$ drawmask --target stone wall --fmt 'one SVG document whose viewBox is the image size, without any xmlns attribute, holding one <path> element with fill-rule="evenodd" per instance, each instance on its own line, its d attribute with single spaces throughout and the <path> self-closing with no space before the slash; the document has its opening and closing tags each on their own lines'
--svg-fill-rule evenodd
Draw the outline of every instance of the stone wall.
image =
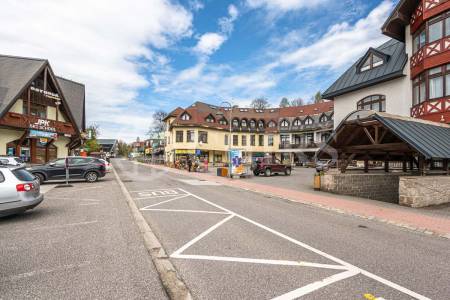
<svg viewBox="0 0 450 300">
<path fill-rule="evenodd" d="M 321 190 L 328 192 L 345 195 L 360 197 L 392 203 L 398 203 L 399 199 L 399 180 L 400 174 L 351 174 L 347 173 L 345 174 L 326 174 L 321 176 Z"/>
<path fill-rule="evenodd" d="M 446 203 L 450 203 L 450 176 L 405 176 L 400 178 L 399 185 L 399 203 L 402 205 L 414 207 L 421 207 Z"/>
</svg>

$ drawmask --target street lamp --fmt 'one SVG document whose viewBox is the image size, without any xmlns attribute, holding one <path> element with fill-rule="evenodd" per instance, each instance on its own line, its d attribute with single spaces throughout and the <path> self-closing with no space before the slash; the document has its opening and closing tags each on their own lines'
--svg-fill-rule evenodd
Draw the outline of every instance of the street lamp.
<svg viewBox="0 0 450 300">
<path fill-rule="evenodd" d="M 229 107 L 229 128 L 228 147 L 228 156 L 229 164 L 228 162 L 229 168 L 229 177 L 232 178 L 232 174 L 231 172 L 232 168 L 231 153 L 231 144 L 232 138 L 231 140 L 232 130 L 232 113 L 233 107 L 231 103 L 226 101 L 222 101 L 220 105 L 222 107 Z M 224 116 L 224 113 L 220 111 L 219 111 L 215 114 L 218 115 Z"/>
</svg>

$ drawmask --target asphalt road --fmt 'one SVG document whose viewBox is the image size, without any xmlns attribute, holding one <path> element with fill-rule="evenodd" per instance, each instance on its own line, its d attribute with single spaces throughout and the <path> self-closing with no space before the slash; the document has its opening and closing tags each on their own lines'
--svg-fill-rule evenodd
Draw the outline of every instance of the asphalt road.
<svg viewBox="0 0 450 300">
<path fill-rule="evenodd" d="M 158 275 L 143 244 L 143 240 L 136 226 L 120 189 L 113 176 L 109 175 L 101 181 L 91 184 L 82 182 L 74 183 L 72 188 L 56 188 L 46 192 L 44 202 L 34 209 L 23 214 L 0 219 L 0 299 L 166 299 L 165 293 L 160 283 Z"/>
<path fill-rule="evenodd" d="M 303 295 L 302 299 L 392 299 L 448 299 L 450 294 L 450 242 L 445 239 L 414 232 L 377 222 L 339 214 L 318 208 L 268 197 L 259 194 L 156 170 L 123 160 L 115 160 L 113 164 L 147 221 L 158 237 L 195 298 L 202 299 L 295 299 Z"/>
</svg>

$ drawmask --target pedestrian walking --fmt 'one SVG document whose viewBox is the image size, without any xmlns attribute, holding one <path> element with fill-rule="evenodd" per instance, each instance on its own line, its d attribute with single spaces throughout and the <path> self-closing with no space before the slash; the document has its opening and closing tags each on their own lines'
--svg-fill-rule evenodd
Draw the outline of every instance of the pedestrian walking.
<svg viewBox="0 0 450 300">
<path fill-rule="evenodd" d="M 189 157 L 188 156 L 187 162 L 188 168 L 188 172 L 191 172 L 192 162 L 191 158 Z"/>
</svg>

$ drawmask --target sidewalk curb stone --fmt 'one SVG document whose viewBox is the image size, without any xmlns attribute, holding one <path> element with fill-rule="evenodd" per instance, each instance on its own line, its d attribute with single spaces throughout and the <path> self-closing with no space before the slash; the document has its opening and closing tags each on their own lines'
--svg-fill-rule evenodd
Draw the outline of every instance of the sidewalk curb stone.
<svg viewBox="0 0 450 300">
<path fill-rule="evenodd" d="M 125 195 L 127 203 L 131 211 L 135 221 L 144 239 L 144 244 L 151 257 L 153 263 L 158 273 L 163 286 L 171 300 L 193 300 L 192 296 L 188 288 L 179 275 L 177 271 L 171 262 L 163 247 L 139 210 L 131 196 L 114 168 L 113 169 L 114 174 L 123 194 Z"/>
</svg>

